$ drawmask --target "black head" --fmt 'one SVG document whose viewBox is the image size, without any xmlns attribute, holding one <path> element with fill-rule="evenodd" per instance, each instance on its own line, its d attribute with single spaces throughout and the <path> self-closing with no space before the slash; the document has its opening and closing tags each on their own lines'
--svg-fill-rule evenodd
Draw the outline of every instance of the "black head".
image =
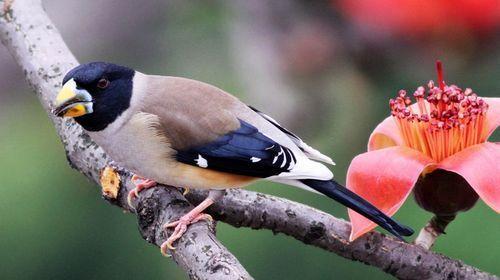
<svg viewBox="0 0 500 280">
<path fill-rule="evenodd" d="M 114 121 L 129 107 L 132 94 L 133 84 L 134 70 L 126 67 L 104 62 L 91 62 L 76 67 L 68 72 L 63 80 L 63 88 L 57 98 L 54 113 L 59 116 L 73 117 L 85 129 L 89 131 L 97 131 L 105 129 L 108 125 Z"/>
</svg>

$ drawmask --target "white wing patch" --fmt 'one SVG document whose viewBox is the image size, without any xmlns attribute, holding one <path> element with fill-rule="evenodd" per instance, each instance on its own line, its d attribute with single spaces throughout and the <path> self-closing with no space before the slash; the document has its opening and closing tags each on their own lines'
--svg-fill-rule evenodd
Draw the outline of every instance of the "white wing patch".
<svg viewBox="0 0 500 280">
<path fill-rule="evenodd" d="M 198 157 L 195 161 L 199 167 L 203 168 L 207 168 L 208 166 L 208 164 L 207 160 L 200 155 L 198 155 Z"/>
<path fill-rule="evenodd" d="M 255 157 L 251 157 L 250 160 L 254 163 L 261 161 L 261 158 Z"/>
<path fill-rule="evenodd" d="M 277 156 L 277 157 L 281 157 L 279 156 L 283 155 L 284 152 L 282 147 L 280 147 L 280 151 Z M 286 156 L 283 160 L 281 165 L 280 168 L 283 168 L 287 162 L 286 161 Z M 289 167 L 292 168 L 292 166 Z"/>
<path fill-rule="evenodd" d="M 290 170 L 268 178 L 267 179 L 274 181 L 279 181 L 285 179 L 291 179 L 295 180 L 304 179 L 329 180 L 333 178 L 333 174 L 330 169 L 321 163 L 311 160 L 305 156 L 301 155 L 303 156 L 298 157 L 296 162 L 294 166 Z"/>
</svg>

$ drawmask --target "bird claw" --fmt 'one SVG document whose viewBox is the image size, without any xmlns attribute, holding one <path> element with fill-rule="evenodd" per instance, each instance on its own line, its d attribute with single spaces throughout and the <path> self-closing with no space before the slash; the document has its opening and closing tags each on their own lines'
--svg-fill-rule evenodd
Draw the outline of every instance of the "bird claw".
<svg viewBox="0 0 500 280">
<path fill-rule="evenodd" d="M 167 230 L 169 228 L 173 227 L 177 227 L 180 223 L 187 225 L 195 223 L 201 220 L 206 220 L 210 222 L 213 222 L 213 217 L 210 215 L 205 213 L 201 213 L 199 214 L 190 220 L 188 219 L 183 220 L 182 218 L 176 221 L 168 223 L 164 225 L 163 226 L 163 230 Z"/>
<path fill-rule="evenodd" d="M 172 255 L 168 253 L 168 250 L 174 251 L 177 248 L 173 246 L 172 246 L 171 242 L 167 241 L 166 241 L 162 243 L 160 247 L 161 254 L 166 257 L 172 257 Z"/>
<path fill-rule="evenodd" d="M 141 191 L 148 188 L 152 187 L 156 185 L 156 182 L 152 180 L 144 178 L 134 174 L 131 179 L 132 182 L 135 186 L 135 188 L 128 192 L 127 200 L 129 207 L 130 207 L 135 210 L 135 208 L 133 205 L 133 199 L 138 198 Z"/>
<path fill-rule="evenodd" d="M 127 202 L 129 206 L 130 207 L 135 210 L 135 206 L 134 208 L 132 201 L 133 202 L 132 200 L 138 197 L 138 192 L 137 194 L 136 188 L 135 188 L 130 191 L 129 192 L 127 198 Z"/>
<path fill-rule="evenodd" d="M 211 223 L 212 222 L 214 221 L 213 217 L 211 215 L 203 213 L 202 213 L 194 219 L 191 223 L 193 223 L 197 222 L 201 220 L 205 220 Z"/>
<path fill-rule="evenodd" d="M 137 186 L 137 185 L 141 183 L 141 181 L 145 181 L 146 179 L 135 174 L 134 174 L 131 179 L 132 183 Z"/>
<path fill-rule="evenodd" d="M 176 221 L 168 223 L 163 226 L 163 230 L 167 230 L 169 228 L 175 227 L 174 231 L 166 241 L 162 243 L 160 247 L 161 253 L 165 256 L 171 256 L 166 252 L 169 250 L 173 251 L 177 248 L 173 246 L 173 243 L 182 237 L 187 230 L 187 226 L 191 224 L 195 223 L 201 220 L 206 220 L 212 223 L 213 219 L 209 214 L 200 213 L 193 218 L 186 217 L 188 218 L 183 217 Z"/>
<path fill-rule="evenodd" d="M 184 190 L 182 194 L 183 196 L 187 195 L 190 191 L 190 189 L 188 188 L 184 188 Z"/>
</svg>

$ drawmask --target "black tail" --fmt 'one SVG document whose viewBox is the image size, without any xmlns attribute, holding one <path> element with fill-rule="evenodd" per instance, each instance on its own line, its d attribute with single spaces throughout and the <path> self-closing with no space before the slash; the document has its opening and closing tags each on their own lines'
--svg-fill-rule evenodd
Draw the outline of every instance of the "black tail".
<svg viewBox="0 0 500 280">
<path fill-rule="evenodd" d="M 309 179 L 300 180 L 300 181 L 315 190 L 333 199 L 376 223 L 400 239 L 403 240 L 402 236 L 411 236 L 414 232 L 412 229 L 397 222 L 386 215 L 370 203 L 351 191 L 339 184 L 333 180 L 329 181 L 325 181 Z"/>
</svg>

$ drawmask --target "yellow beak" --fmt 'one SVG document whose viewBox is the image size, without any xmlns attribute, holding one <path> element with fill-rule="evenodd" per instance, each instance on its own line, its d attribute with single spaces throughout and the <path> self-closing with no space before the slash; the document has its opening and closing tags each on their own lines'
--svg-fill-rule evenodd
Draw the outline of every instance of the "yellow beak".
<svg viewBox="0 0 500 280">
<path fill-rule="evenodd" d="M 55 108 L 53 111 L 54 114 L 59 117 L 76 117 L 91 113 L 93 112 L 92 108 L 93 104 L 91 95 L 85 90 L 76 88 L 76 83 L 71 79 L 66 83 L 56 97 Z"/>
</svg>

